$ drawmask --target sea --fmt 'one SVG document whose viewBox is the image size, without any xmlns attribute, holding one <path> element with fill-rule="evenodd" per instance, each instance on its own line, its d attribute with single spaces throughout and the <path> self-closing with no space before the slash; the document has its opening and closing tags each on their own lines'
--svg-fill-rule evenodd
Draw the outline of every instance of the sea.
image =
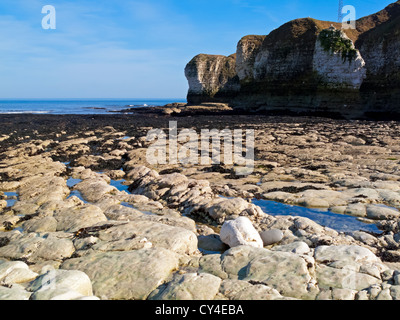
<svg viewBox="0 0 400 320">
<path fill-rule="evenodd" d="M 125 109 L 132 108 L 156 106 L 161 106 L 175 102 L 186 103 L 186 99 L 179 98 L 181 99 L 38 99 L 4 100 L 0 100 L 0 114 L 80 114 L 84 115 L 91 114 L 111 114 Z"/>
</svg>

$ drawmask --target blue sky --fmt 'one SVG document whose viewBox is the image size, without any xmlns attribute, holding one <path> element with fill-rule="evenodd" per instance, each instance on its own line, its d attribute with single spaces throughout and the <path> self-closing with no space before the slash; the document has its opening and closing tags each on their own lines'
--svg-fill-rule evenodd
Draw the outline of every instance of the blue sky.
<svg viewBox="0 0 400 320">
<path fill-rule="evenodd" d="M 188 87 L 184 74 L 185 64 L 195 55 L 201 53 L 230 55 L 235 52 L 237 43 L 241 37 L 250 34 L 267 34 L 284 23 L 296 18 L 311 17 L 322 20 L 337 21 L 338 0 L 253 0 L 67 0 L 0 0 L 0 98 L 185 98 Z M 379 11 L 395 0 L 344 0 L 345 5 L 349 4 L 355 6 L 358 18 Z M 57 30 L 42 30 L 41 21 L 44 16 L 41 12 L 44 5 L 54 5 L 57 15 Z"/>
</svg>

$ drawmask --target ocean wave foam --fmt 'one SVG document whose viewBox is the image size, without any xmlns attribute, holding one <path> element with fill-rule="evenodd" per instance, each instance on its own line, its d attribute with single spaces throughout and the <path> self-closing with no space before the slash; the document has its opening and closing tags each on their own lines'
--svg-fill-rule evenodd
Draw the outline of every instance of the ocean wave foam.
<svg viewBox="0 0 400 320">
<path fill-rule="evenodd" d="M 52 111 L 0 111 L 0 114 L 47 114 L 51 112 Z"/>
</svg>

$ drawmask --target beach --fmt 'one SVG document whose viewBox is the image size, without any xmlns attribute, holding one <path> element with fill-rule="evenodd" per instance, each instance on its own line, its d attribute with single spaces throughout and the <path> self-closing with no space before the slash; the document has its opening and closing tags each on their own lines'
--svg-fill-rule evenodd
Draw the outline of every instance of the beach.
<svg viewBox="0 0 400 320">
<path fill-rule="evenodd" d="M 159 109 L 150 108 L 134 112 L 80 115 L 22 114 L 3 114 L 0 120 L 0 299 L 31 300 L 67 299 L 99 300 L 397 300 L 400 296 L 400 222 L 399 123 L 394 121 L 374 121 L 335 119 L 318 117 L 298 117 L 232 112 L 220 106 L 214 111 L 186 109 L 182 104 Z M 233 164 L 150 164 L 146 155 L 151 145 L 147 138 L 149 131 L 159 129 L 167 133 L 172 122 L 176 122 L 179 130 L 254 130 L 254 171 L 240 175 Z"/>
</svg>

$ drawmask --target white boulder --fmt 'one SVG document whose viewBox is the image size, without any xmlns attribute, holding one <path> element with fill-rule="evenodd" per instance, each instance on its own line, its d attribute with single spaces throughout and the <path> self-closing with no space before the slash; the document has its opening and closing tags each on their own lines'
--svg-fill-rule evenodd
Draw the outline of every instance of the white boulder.
<svg viewBox="0 0 400 320">
<path fill-rule="evenodd" d="M 221 240 L 232 248 L 233 247 L 244 245 L 261 248 L 263 248 L 263 241 L 257 231 L 254 227 L 252 223 L 248 218 L 244 217 L 240 217 L 234 220 L 225 222 L 221 229 L 220 236 Z"/>
</svg>

